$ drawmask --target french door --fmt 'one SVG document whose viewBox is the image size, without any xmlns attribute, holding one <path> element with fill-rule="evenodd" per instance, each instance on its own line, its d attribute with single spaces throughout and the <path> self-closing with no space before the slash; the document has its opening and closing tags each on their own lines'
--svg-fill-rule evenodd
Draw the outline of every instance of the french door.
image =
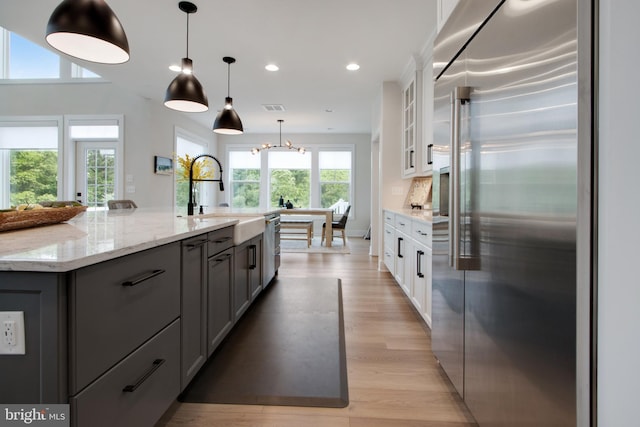
<svg viewBox="0 0 640 427">
<path fill-rule="evenodd" d="M 110 141 L 92 141 L 76 141 L 76 170 L 75 199 L 84 205 L 88 206 L 90 210 L 100 210 L 107 209 L 107 200 L 119 199 L 117 178 L 119 174 L 117 162 L 118 142 Z"/>
</svg>

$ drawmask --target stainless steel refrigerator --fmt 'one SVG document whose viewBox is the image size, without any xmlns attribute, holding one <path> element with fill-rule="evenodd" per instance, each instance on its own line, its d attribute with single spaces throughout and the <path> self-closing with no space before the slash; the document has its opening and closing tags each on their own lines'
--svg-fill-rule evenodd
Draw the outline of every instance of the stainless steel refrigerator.
<svg viewBox="0 0 640 427">
<path fill-rule="evenodd" d="M 461 0 L 436 40 L 434 51 L 435 88 L 434 119 L 434 155 L 433 316 L 432 345 L 435 356 L 481 426 L 576 426 L 576 280 L 577 148 L 577 0 Z"/>
</svg>

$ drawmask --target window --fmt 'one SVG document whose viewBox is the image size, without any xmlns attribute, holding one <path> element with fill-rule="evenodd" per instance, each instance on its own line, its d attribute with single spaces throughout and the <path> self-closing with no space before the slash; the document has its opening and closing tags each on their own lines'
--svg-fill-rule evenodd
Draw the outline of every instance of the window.
<svg viewBox="0 0 640 427">
<path fill-rule="evenodd" d="M 0 27 L 0 79 L 7 81 L 18 80 L 48 80 L 69 82 L 78 79 L 102 79 L 99 75 L 94 73 L 39 45 L 30 41 L 15 33 Z"/>
<path fill-rule="evenodd" d="M 351 200 L 351 185 L 352 155 L 351 151 L 319 151 L 319 163 L 320 207 L 325 208 L 333 208 L 336 213 L 343 213 Z"/>
<path fill-rule="evenodd" d="M 60 78 L 60 60 L 59 56 L 29 41 L 14 33 L 9 33 L 9 54 L 8 56 L 9 72 L 7 77 L 11 79 L 55 79 Z"/>
<path fill-rule="evenodd" d="M 281 195 L 285 203 L 289 200 L 295 207 L 306 208 L 315 207 L 332 208 L 337 213 L 341 213 L 354 202 L 353 165 L 355 154 L 355 146 L 351 144 L 337 144 L 330 147 L 305 144 L 307 150 L 305 154 L 287 150 L 262 150 L 256 156 L 250 153 L 251 147 L 240 145 L 228 145 L 226 161 L 229 165 L 226 177 L 230 182 L 231 190 L 230 204 L 234 207 L 258 207 L 267 209 L 278 208 Z M 350 215 L 355 211 L 352 207 Z"/>
<path fill-rule="evenodd" d="M 176 129 L 176 154 L 177 158 L 174 166 L 175 174 L 175 206 L 177 211 L 186 215 L 189 199 L 189 170 L 190 160 L 199 155 L 207 152 L 207 143 L 196 136 L 180 129 Z M 212 192 L 212 182 L 194 182 L 193 193 L 195 206 L 201 205 L 206 206 L 209 202 Z M 202 158 L 197 161 L 194 176 L 197 179 L 201 166 L 203 175 L 207 173 L 213 166 L 213 160 L 206 158 Z M 180 159 L 188 161 L 181 163 Z M 211 174 L 218 171 L 211 170 Z"/>
<path fill-rule="evenodd" d="M 58 123 L 54 121 L 30 122 L 0 124 L 0 208 L 7 208 L 21 204 L 35 203 L 45 200 L 58 200 L 58 164 L 59 138 Z"/>
<path fill-rule="evenodd" d="M 256 208 L 260 206 L 260 157 L 252 155 L 249 151 L 233 151 L 229 153 L 230 176 L 231 206 L 244 208 L 245 207 Z"/>
<path fill-rule="evenodd" d="M 268 208 L 278 207 L 281 195 L 285 202 L 290 201 L 294 207 L 303 208 L 309 208 L 311 201 L 311 167 L 312 153 L 308 152 L 303 155 L 295 151 L 274 151 L 268 153 L 269 176 L 270 188 L 270 195 L 268 203 Z"/>
</svg>

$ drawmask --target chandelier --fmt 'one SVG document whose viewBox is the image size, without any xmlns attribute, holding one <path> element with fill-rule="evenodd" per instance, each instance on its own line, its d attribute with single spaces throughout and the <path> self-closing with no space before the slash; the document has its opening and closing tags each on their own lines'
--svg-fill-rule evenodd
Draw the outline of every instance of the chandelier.
<svg viewBox="0 0 640 427">
<path fill-rule="evenodd" d="M 260 148 L 252 148 L 251 153 L 255 155 L 261 150 L 266 150 L 276 148 L 283 148 L 288 149 L 295 150 L 302 154 L 304 154 L 306 151 L 304 147 L 295 147 L 290 140 L 287 140 L 283 146 L 282 141 L 282 123 L 284 120 L 280 119 L 278 120 L 280 127 L 280 139 L 278 145 L 273 145 L 270 143 L 263 143 Z"/>
</svg>

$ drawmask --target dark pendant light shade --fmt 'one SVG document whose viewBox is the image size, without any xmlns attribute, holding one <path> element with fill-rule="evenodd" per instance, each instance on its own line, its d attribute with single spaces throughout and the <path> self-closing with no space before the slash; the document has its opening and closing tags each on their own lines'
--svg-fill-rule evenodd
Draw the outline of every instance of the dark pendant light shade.
<svg viewBox="0 0 640 427">
<path fill-rule="evenodd" d="M 243 126 L 241 121 L 232 104 L 232 99 L 229 95 L 230 81 L 230 64 L 234 63 L 235 59 L 231 57 L 224 57 L 223 61 L 228 64 L 228 94 L 225 100 L 225 104 L 222 110 L 218 114 L 214 122 L 213 129 L 214 132 L 219 134 L 236 135 L 243 133 Z"/>
<path fill-rule="evenodd" d="M 98 63 L 117 64 L 126 62 L 130 59 L 128 41 L 121 23 L 110 7 L 102 0 L 64 0 L 53 12 L 47 24 L 46 41 L 57 50 L 74 57 Z"/>
<path fill-rule="evenodd" d="M 187 14 L 187 53 L 186 57 L 182 59 L 182 71 L 176 76 L 167 89 L 165 96 L 164 105 L 174 110 L 186 112 L 203 112 L 208 110 L 208 100 L 206 95 L 202 86 L 193 73 L 193 63 L 189 57 L 188 47 L 189 25 L 189 14 L 197 12 L 197 7 L 192 3 L 184 1 L 179 3 L 179 9 Z"/>
<path fill-rule="evenodd" d="M 203 112 L 208 110 L 208 99 L 201 84 L 192 73 L 192 61 L 188 58 L 182 58 L 182 70 L 174 79 L 170 84 L 166 91 L 164 105 L 174 110 L 186 112 Z"/>
</svg>

